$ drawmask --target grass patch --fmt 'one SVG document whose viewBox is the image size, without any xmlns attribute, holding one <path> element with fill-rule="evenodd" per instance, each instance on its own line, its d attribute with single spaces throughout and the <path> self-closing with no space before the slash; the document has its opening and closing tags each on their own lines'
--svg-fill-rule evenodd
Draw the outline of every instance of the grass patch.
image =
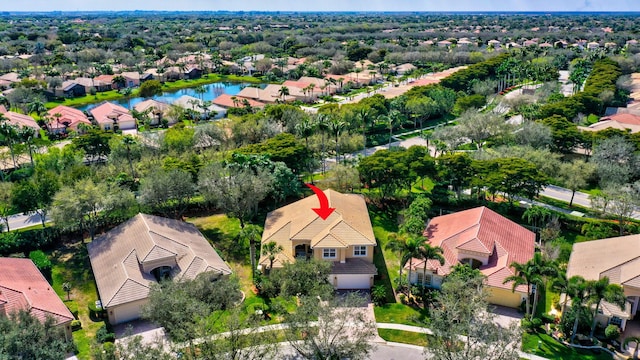
<svg viewBox="0 0 640 360">
<path fill-rule="evenodd" d="M 389 285 L 395 285 L 398 277 L 400 268 L 399 263 L 399 258 L 397 254 L 389 250 L 385 249 L 388 239 L 390 233 L 397 232 L 398 228 L 395 213 L 389 213 L 373 207 L 369 207 L 369 212 L 372 223 L 374 235 L 378 242 L 378 247 L 376 248 L 381 250 L 381 252 L 376 259 L 376 253 L 374 253 L 374 261 L 380 272 L 383 273 L 382 269 L 386 267 L 386 276 L 388 276 L 389 281 Z"/>
<path fill-rule="evenodd" d="M 78 242 L 73 244 L 64 246 L 54 251 L 51 255 L 51 259 L 53 264 L 52 273 L 52 287 L 69 308 L 78 308 L 78 317 L 82 324 L 82 329 L 73 332 L 73 338 L 77 348 L 77 357 L 80 359 L 91 359 L 91 346 L 97 330 L 105 324 L 105 320 L 99 321 L 93 321 L 89 315 L 88 305 L 95 302 L 98 298 L 98 295 L 85 244 L 81 242 Z M 63 282 L 70 282 L 72 286 L 70 301 L 67 301 L 67 296 L 62 287 Z"/>
<path fill-rule="evenodd" d="M 429 342 L 428 340 L 430 336 L 420 333 L 404 331 L 400 330 L 388 329 L 378 329 L 378 335 L 386 341 L 393 342 L 402 343 L 420 346 L 427 346 Z"/>
<path fill-rule="evenodd" d="M 537 199 L 538 201 L 563 209 L 571 211 L 578 211 L 588 215 L 595 215 L 592 209 L 581 206 L 574 203 L 570 208 L 568 203 L 560 200 L 558 200 L 543 196 L 539 196 Z"/>
<path fill-rule="evenodd" d="M 575 349 L 561 344 L 550 336 L 545 334 L 533 334 L 523 333 L 522 348 L 523 351 L 551 359 L 576 360 L 608 360 L 613 359 L 611 355 L 603 351 L 599 354 L 595 354 L 590 350 Z"/>
<path fill-rule="evenodd" d="M 385 323 L 392 323 L 416 326 L 423 326 L 427 318 L 426 311 L 422 310 L 406 305 L 398 303 L 391 304 L 386 304 L 383 306 L 375 306 L 374 311 L 376 319 L 376 322 Z"/>
<path fill-rule="evenodd" d="M 47 109 L 50 109 L 60 105 L 70 106 L 73 107 L 97 103 L 108 100 L 114 100 L 124 98 L 124 96 L 116 90 L 111 90 L 109 91 L 96 93 L 96 95 L 87 95 L 82 97 L 70 98 L 66 98 L 61 101 L 55 101 L 47 102 L 45 105 Z M 135 97 L 137 93 L 138 89 L 135 89 L 130 97 Z"/>
</svg>

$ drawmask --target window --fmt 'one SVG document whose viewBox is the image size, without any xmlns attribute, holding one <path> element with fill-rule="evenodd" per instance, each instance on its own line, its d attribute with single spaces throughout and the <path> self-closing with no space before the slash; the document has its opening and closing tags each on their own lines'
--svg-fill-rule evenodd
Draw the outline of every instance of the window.
<svg viewBox="0 0 640 360">
<path fill-rule="evenodd" d="M 417 284 L 420 285 L 426 286 L 430 286 L 432 285 L 433 275 L 429 273 L 425 274 L 418 272 L 417 275 Z"/>
<path fill-rule="evenodd" d="M 615 325 L 620 326 L 622 322 L 622 319 L 615 316 L 613 316 L 610 320 L 610 322 L 608 323 Z"/>
<path fill-rule="evenodd" d="M 367 247 L 365 246 L 354 246 L 354 251 L 353 255 L 356 256 L 367 256 Z"/>
<path fill-rule="evenodd" d="M 335 259 L 336 257 L 336 249 L 334 248 L 327 248 L 323 249 L 323 258 L 328 259 Z"/>
</svg>

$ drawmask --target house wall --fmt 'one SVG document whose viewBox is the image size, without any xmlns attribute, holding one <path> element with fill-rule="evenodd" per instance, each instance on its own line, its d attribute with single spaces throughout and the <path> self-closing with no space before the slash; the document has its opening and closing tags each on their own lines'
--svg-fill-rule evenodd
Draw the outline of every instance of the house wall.
<svg viewBox="0 0 640 360">
<path fill-rule="evenodd" d="M 431 284 L 429 287 L 431 288 L 440 289 L 443 281 L 445 277 L 438 275 L 434 274 L 430 271 L 426 271 L 427 274 L 432 276 Z M 417 271 L 412 271 L 411 276 L 409 280 L 411 284 L 418 284 L 418 280 L 419 276 L 418 274 L 422 274 L 424 272 L 421 270 L 415 270 Z"/>
<path fill-rule="evenodd" d="M 332 259 L 327 259 L 323 258 L 323 248 L 314 248 L 313 255 L 314 259 L 319 260 L 332 261 L 336 261 L 345 262 L 347 249 L 345 248 L 336 248 L 336 258 Z"/>
<path fill-rule="evenodd" d="M 373 261 L 373 257 L 374 247 L 372 246 L 367 246 L 367 255 L 365 256 L 354 256 L 354 248 L 353 246 L 349 246 L 345 251 L 345 258 L 356 258 L 360 259 L 365 260 L 372 263 Z"/>
<path fill-rule="evenodd" d="M 514 308 L 518 308 L 522 302 L 526 295 L 526 294 L 517 291 L 513 292 L 511 290 L 489 286 L 486 286 L 489 293 L 489 296 L 487 300 L 490 304 L 499 305 Z"/>
<path fill-rule="evenodd" d="M 132 302 L 108 308 L 107 307 L 108 318 L 110 323 L 114 325 L 126 322 L 140 318 L 141 308 L 148 302 L 148 298 Z"/>
<path fill-rule="evenodd" d="M 136 123 L 135 118 L 134 120 L 124 121 L 120 121 L 118 124 L 119 129 L 122 130 L 128 130 L 135 129 L 136 127 Z"/>
</svg>

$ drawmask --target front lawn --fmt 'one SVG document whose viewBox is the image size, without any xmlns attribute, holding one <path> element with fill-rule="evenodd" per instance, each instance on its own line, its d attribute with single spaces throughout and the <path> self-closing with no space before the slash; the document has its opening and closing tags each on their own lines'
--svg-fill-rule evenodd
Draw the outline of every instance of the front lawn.
<svg viewBox="0 0 640 360">
<path fill-rule="evenodd" d="M 393 303 L 389 304 L 386 304 L 382 306 L 375 306 L 374 310 L 376 322 L 383 323 L 392 323 L 416 326 L 423 326 L 427 318 L 427 312 L 410 306 L 398 303 Z"/>
<path fill-rule="evenodd" d="M 576 360 L 611 360 L 612 356 L 603 350 L 600 354 L 595 354 L 590 350 L 575 349 L 561 344 L 550 336 L 545 334 L 530 334 L 526 333 L 523 335 L 522 346 L 522 351 L 551 359 Z"/>
</svg>

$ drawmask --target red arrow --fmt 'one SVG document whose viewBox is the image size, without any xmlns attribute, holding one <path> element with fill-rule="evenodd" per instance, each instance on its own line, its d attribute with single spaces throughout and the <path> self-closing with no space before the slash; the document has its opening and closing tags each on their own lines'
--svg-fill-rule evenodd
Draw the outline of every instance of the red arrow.
<svg viewBox="0 0 640 360">
<path fill-rule="evenodd" d="M 324 221 L 334 212 L 335 208 L 330 208 L 328 200 L 326 194 L 321 190 L 313 185 L 309 184 L 304 184 L 308 187 L 316 194 L 319 200 L 320 204 L 320 208 L 312 208 L 312 210 L 316 212 Z"/>
</svg>

